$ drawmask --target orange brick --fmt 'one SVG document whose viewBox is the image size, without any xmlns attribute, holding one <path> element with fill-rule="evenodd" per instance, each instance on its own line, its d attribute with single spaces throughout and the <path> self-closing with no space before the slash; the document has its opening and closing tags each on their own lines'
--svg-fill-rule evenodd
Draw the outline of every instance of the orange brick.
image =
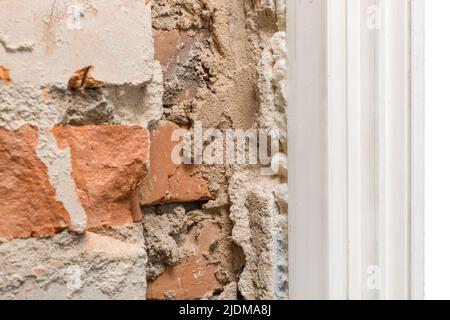
<svg viewBox="0 0 450 320">
<path fill-rule="evenodd" d="M 177 124 L 166 121 L 159 121 L 157 128 L 150 133 L 150 172 L 144 180 L 141 189 L 141 205 L 150 205 L 207 200 L 211 198 L 206 181 L 200 173 L 196 171 L 195 166 L 182 164 L 178 165 L 174 164 L 171 158 L 173 148 L 178 144 L 178 141 L 172 141 L 172 135 L 174 131 L 181 128 Z"/>
<path fill-rule="evenodd" d="M 216 241 L 220 231 L 220 227 L 213 222 L 206 220 L 191 229 L 187 236 L 187 240 L 185 244 L 186 258 L 178 265 L 169 267 L 154 281 L 149 282 L 147 298 L 150 300 L 158 300 L 169 299 L 184 300 L 199 299 L 212 292 L 223 288 L 214 276 L 218 266 L 207 263 L 205 256 L 208 255 L 210 246 Z"/>
<path fill-rule="evenodd" d="M 87 214 L 88 230 L 106 226 L 111 227 L 126 225 L 140 219 L 139 199 L 136 195 L 136 191 L 140 183 L 147 173 L 148 148 L 149 148 L 148 130 L 135 126 L 124 126 L 105 125 L 101 126 L 84 126 L 80 127 L 64 126 L 59 126 L 52 129 L 59 147 L 63 149 L 69 146 L 71 150 L 73 175 L 77 189 L 79 199 Z"/>
<path fill-rule="evenodd" d="M 34 236 L 41 237 L 50 236 L 70 226 L 70 217 L 63 204 L 56 199 L 56 192 L 50 183 L 46 165 L 37 157 L 36 150 L 38 139 L 37 129 L 30 126 L 24 126 L 15 132 L 0 127 L 0 238 L 26 238 Z"/>
<path fill-rule="evenodd" d="M 10 74 L 8 69 L 3 66 L 0 66 L 0 80 L 5 82 L 6 84 L 10 84 L 11 82 Z"/>
</svg>

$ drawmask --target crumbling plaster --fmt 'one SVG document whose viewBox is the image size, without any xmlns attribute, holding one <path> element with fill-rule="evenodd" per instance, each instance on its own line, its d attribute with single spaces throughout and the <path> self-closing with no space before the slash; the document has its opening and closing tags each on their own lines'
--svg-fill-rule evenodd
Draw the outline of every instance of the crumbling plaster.
<svg viewBox="0 0 450 320">
<path fill-rule="evenodd" d="M 287 298 L 287 138 L 286 115 L 287 67 L 285 1 L 263 0 L 247 1 L 233 0 L 224 2 L 214 0 L 160 1 L 156 0 L 153 7 L 153 26 L 161 34 L 157 37 L 173 37 L 180 48 L 185 48 L 182 34 L 177 38 L 177 30 L 190 33 L 195 44 L 190 54 L 175 55 L 178 62 L 176 69 L 169 62 L 165 80 L 166 90 L 183 90 L 190 87 L 190 83 L 183 83 L 184 76 L 191 65 L 196 64 L 201 69 L 196 69 L 206 81 L 199 82 L 195 94 L 187 101 L 172 102 L 164 106 L 164 117 L 182 124 L 191 124 L 200 121 L 205 128 L 217 128 L 221 130 L 259 128 L 266 129 L 279 137 L 281 153 L 273 155 L 272 168 L 277 169 L 273 176 L 261 176 L 259 167 L 230 165 L 206 166 L 202 168 L 203 175 L 208 179 L 214 199 L 203 205 L 203 210 L 226 209 L 232 221 L 232 240 L 241 250 L 242 272 L 235 275 L 238 293 L 246 299 Z M 159 55 L 167 62 L 174 53 L 165 48 Z"/>
</svg>

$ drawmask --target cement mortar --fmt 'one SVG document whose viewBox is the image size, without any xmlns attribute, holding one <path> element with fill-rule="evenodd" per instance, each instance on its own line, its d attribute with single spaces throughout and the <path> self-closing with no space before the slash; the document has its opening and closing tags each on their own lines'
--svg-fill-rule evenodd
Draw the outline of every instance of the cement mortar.
<svg viewBox="0 0 450 320">
<path fill-rule="evenodd" d="M 164 117 L 180 124 L 191 124 L 200 120 L 204 128 L 235 129 L 261 128 L 280 132 L 281 153 L 273 156 L 272 167 L 281 169 L 278 176 L 264 177 L 259 175 L 259 167 L 226 165 L 202 167 L 202 172 L 209 182 L 210 190 L 215 199 L 202 206 L 206 210 L 223 210 L 228 218 L 229 228 L 233 240 L 242 250 L 235 252 L 245 264 L 241 273 L 236 274 L 238 290 L 245 299 L 287 299 L 287 165 L 285 160 L 287 151 L 287 93 L 286 6 L 285 0 L 258 0 L 254 1 L 232 0 L 228 1 L 210 0 L 155 1 L 153 8 L 153 28 L 160 30 L 171 30 L 175 29 L 190 30 L 191 34 L 207 29 L 211 35 L 207 42 L 198 42 L 195 57 L 208 73 L 208 83 L 200 82 L 194 98 L 165 108 Z M 175 77 L 166 88 L 175 88 L 180 82 Z"/>
<path fill-rule="evenodd" d="M 143 241 L 129 243 L 105 236 L 89 232 L 81 236 L 63 232 L 50 239 L 37 239 L 15 240 L 0 244 L 0 299 L 145 299 L 147 283 L 145 276 L 145 270 L 147 259 Z M 136 229 L 138 233 L 143 231 Z"/>
<path fill-rule="evenodd" d="M 58 124 L 85 125 L 92 124 L 109 124 L 138 125 L 145 127 L 161 118 L 162 112 L 162 77 L 159 63 L 155 62 L 154 67 L 154 73 L 151 81 L 144 85 L 134 86 L 125 85 L 108 87 L 83 91 L 70 91 L 53 88 L 37 88 L 13 84 L 9 86 L 0 86 L 0 125 L 10 130 L 16 130 L 26 124 L 33 125 L 41 129 L 49 129 Z"/>
<path fill-rule="evenodd" d="M 233 240 L 242 247 L 245 257 L 245 267 L 239 278 L 238 286 L 240 292 L 245 299 L 287 299 L 287 212 L 279 210 L 283 205 L 274 194 L 274 186 L 280 185 L 280 181 L 274 177 L 263 177 L 256 171 L 247 171 L 235 174 L 230 181 L 229 189 L 231 205 L 230 216 L 234 224 L 232 235 Z"/>
<path fill-rule="evenodd" d="M 243 263 L 238 249 L 233 243 L 229 237 L 231 230 L 231 224 L 228 217 L 228 213 L 224 210 L 205 210 L 194 204 L 175 204 L 145 208 L 143 210 L 144 216 L 143 223 L 146 247 L 148 256 L 147 277 L 150 280 L 154 280 L 165 271 L 165 267 L 174 265 L 181 262 L 185 255 L 183 247 L 186 241 L 186 235 L 189 229 L 207 220 L 216 224 L 220 227 L 221 232 L 213 250 L 205 257 L 208 263 L 217 265 L 216 279 L 224 285 L 226 285 L 236 280 L 236 276 Z"/>
</svg>

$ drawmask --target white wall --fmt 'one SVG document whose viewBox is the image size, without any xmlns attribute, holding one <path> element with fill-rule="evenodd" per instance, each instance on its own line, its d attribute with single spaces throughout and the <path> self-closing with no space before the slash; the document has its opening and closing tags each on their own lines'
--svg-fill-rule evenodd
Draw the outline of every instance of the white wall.
<svg viewBox="0 0 450 320">
<path fill-rule="evenodd" d="M 425 278 L 425 295 L 427 299 L 450 299 L 450 186 L 446 183 L 450 181 L 450 45 L 449 37 L 450 31 L 450 1 L 446 0 L 425 0 L 426 12 L 426 196 L 425 215 L 426 219 Z"/>
</svg>

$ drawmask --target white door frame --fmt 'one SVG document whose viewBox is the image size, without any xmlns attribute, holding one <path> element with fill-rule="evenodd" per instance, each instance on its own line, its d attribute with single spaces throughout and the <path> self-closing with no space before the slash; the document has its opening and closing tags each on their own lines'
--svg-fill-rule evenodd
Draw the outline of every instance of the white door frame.
<svg viewBox="0 0 450 320">
<path fill-rule="evenodd" d="M 290 75 L 288 123 L 289 129 L 289 229 L 290 299 L 423 299 L 424 269 L 423 209 L 424 199 L 424 39 L 423 0 L 288 0 L 288 36 Z"/>
</svg>

